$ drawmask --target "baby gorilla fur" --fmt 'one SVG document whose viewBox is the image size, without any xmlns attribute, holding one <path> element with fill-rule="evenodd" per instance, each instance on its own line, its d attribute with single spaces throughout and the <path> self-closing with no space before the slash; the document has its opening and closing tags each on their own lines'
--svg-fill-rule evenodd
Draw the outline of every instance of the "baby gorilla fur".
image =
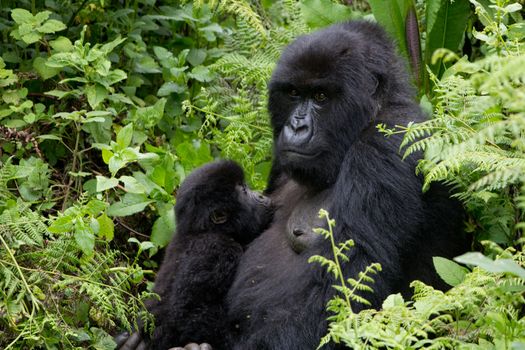
<svg viewBox="0 0 525 350">
<path fill-rule="evenodd" d="M 236 162 L 223 160 L 207 164 L 197 169 L 187 177 L 178 190 L 175 209 L 177 222 L 177 231 L 167 248 L 164 259 L 156 278 L 154 290 L 162 299 L 148 302 L 147 308 L 155 317 L 156 326 L 151 336 L 143 334 L 146 343 L 150 349 L 164 349 L 191 342 L 213 342 L 224 337 L 227 327 L 224 298 L 232 283 L 237 266 L 246 245 L 259 235 L 271 222 L 273 211 L 269 199 L 247 188 L 245 184 L 243 171 Z"/>
</svg>

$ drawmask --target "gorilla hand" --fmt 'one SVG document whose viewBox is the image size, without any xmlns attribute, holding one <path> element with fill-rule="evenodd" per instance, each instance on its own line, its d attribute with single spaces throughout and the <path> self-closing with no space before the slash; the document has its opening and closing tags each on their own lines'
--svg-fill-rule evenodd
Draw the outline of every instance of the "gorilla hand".
<svg viewBox="0 0 525 350">
<path fill-rule="evenodd" d="M 114 339 L 117 344 L 117 350 L 147 350 L 147 345 L 143 340 L 139 332 L 133 332 L 131 335 L 127 332 L 118 334 Z"/>
</svg>

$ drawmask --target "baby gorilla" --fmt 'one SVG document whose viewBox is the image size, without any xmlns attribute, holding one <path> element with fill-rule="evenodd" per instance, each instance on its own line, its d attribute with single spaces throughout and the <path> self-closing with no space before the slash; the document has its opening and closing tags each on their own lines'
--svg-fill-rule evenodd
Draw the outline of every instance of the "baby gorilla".
<svg viewBox="0 0 525 350">
<path fill-rule="evenodd" d="M 244 172 L 236 162 L 223 160 L 207 164 L 197 169 L 187 177 L 178 190 L 175 209 L 177 222 L 177 229 L 175 235 L 167 248 L 166 254 L 155 281 L 154 291 L 160 295 L 160 301 L 152 301 L 147 305 L 148 309 L 155 317 L 156 328 L 151 336 L 143 334 L 144 342 L 151 349 L 167 349 L 173 346 L 194 342 L 211 342 L 223 338 L 227 328 L 224 298 L 232 282 L 239 261 L 246 245 L 259 235 L 271 223 L 273 211 L 270 199 L 249 189 L 244 182 Z"/>
</svg>

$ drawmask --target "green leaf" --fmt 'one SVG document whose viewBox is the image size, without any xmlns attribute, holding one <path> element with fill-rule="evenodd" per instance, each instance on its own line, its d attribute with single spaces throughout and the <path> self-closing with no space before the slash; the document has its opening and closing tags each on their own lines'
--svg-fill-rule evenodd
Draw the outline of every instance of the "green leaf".
<svg viewBox="0 0 525 350">
<path fill-rule="evenodd" d="M 64 215 L 54 220 L 48 229 L 51 233 L 64 233 L 69 232 L 73 229 L 72 217 L 67 215 Z"/>
<path fill-rule="evenodd" d="M 59 52 L 49 57 L 46 64 L 51 67 L 60 68 L 68 66 L 74 66 L 82 64 L 82 62 L 79 62 L 79 57 L 77 53 L 73 52 Z"/>
<path fill-rule="evenodd" d="M 43 22 L 48 19 L 51 14 L 51 12 L 49 11 L 41 11 L 43 12 L 38 12 L 34 17 L 34 21 L 31 22 L 36 23 L 38 23 L 39 24 Z"/>
<path fill-rule="evenodd" d="M 150 129 L 159 123 L 162 118 L 164 114 L 164 110 L 165 106 L 167 100 L 165 98 L 161 98 L 152 106 L 137 108 L 133 114 L 133 120 L 146 129 Z"/>
<path fill-rule="evenodd" d="M 37 139 L 42 140 L 54 140 L 59 141 L 63 140 L 59 136 L 50 134 L 46 134 L 42 135 L 36 136 Z"/>
<path fill-rule="evenodd" d="M 117 345 L 114 340 L 112 336 L 111 336 L 103 330 L 98 328 L 92 327 L 91 326 L 90 330 L 93 334 L 95 341 L 92 346 L 96 350 L 112 350 L 117 348 Z"/>
<path fill-rule="evenodd" d="M 172 93 L 176 93 L 180 94 L 185 92 L 187 88 L 184 86 L 171 81 L 165 83 L 161 86 L 157 92 L 157 96 L 162 97 L 170 95 Z"/>
<path fill-rule="evenodd" d="M 125 166 L 128 162 L 127 160 L 123 159 L 119 153 L 115 154 L 113 154 L 113 156 L 109 159 L 108 166 L 109 170 L 114 177 L 116 173 Z M 103 156 L 104 154 L 104 149 L 103 151 Z"/>
<path fill-rule="evenodd" d="M 187 57 L 187 61 L 193 66 L 197 66 L 203 63 L 206 58 L 206 50 L 202 49 L 190 49 L 190 50 Z"/>
<path fill-rule="evenodd" d="M 47 95 L 56 97 L 59 99 L 61 99 L 66 96 L 70 94 L 70 91 L 54 90 L 52 90 L 44 93 Z"/>
<path fill-rule="evenodd" d="M 401 53 L 406 57 L 408 57 L 407 45 L 405 31 L 405 21 L 409 8 L 414 5 L 413 0 L 369 0 L 369 3 L 375 18 L 397 42 Z"/>
<path fill-rule="evenodd" d="M 427 9 L 427 17 L 428 19 L 425 54 L 425 63 L 430 66 L 433 72 L 440 77 L 445 68 L 440 62 L 434 66 L 430 64 L 433 53 L 440 48 L 445 48 L 450 50 L 456 52 L 461 44 L 471 11 L 469 1 L 464 1 L 434 0 L 429 2 Z"/>
<path fill-rule="evenodd" d="M 114 237 L 114 224 L 111 218 L 109 218 L 106 214 L 102 214 L 101 216 L 97 218 L 97 221 L 99 225 L 99 235 L 100 237 L 104 237 L 107 241 L 112 241 Z"/>
<path fill-rule="evenodd" d="M 525 280 L 525 269 L 513 260 L 507 259 L 492 260 L 482 254 L 478 252 L 469 252 L 453 259 L 460 263 L 473 265 L 481 268 L 489 272 L 496 273 L 508 273 L 519 277 Z"/>
<path fill-rule="evenodd" d="M 212 160 L 213 158 L 210 151 L 208 144 L 201 142 L 184 142 L 176 145 L 176 151 L 185 170 L 190 170 L 196 167 Z"/>
<path fill-rule="evenodd" d="M 88 102 L 92 109 L 96 109 L 99 104 L 106 99 L 108 95 L 108 91 L 102 86 L 98 84 L 93 84 L 95 85 L 89 85 L 85 87 L 85 91 L 88 101 Z"/>
<path fill-rule="evenodd" d="M 504 8 L 505 12 L 510 13 L 516 12 L 521 10 L 522 9 L 522 5 L 518 3 L 512 3 Z"/>
<path fill-rule="evenodd" d="M 99 192 L 105 191 L 105 190 L 113 188 L 117 186 L 119 182 L 116 178 L 109 178 L 102 176 L 96 176 L 97 184 L 96 191 Z"/>
<path fill-rule="evenodd" d="M 126 41 L 126 38 L 122 38 L 121 39 L 120 34 L 117 38 L 110 42 L 105 44 L 100 47 L 100 50 L 107 55 L 108 54 L 113 51 L 116 47 L 125 41 Z"/>
<path fill-rule="evenodd" d="M 352 17 L 352 11 L 350 7 L 336 3 L 330 0 L 305 0 L 300 2 L 301 13 L 307 25 L 312 28 L 319 28 L 327 26 L 331 24 L 348 20 Z"/>
<path fill-rule="evenodd" d="M 203 66 L 197 66 L 192 69 L 191 73 L 188 73 L 188 76 L 201 82 L 209 82 L 213 80 L 213 76 L 211 72 L 207 67 Z"/>
<path fill-rule="evenodd" d="M 435 269 L 438 274 L 445 282 L 451 286 L 456 286 L 464 280 L 465 276 L 469 271 L 468 269 L 448 259 L 440 257 L 433 257 L 433 261 Z"/>
<path fill-rule="evenodd" d="M 396 293 L 398 294 L 392 294 L 387 297 L 384 301 L 382 305 L 382 308 L 386 310 L 387 309 L 392 308 L 398 306 L 403 306 L 404 304 L 404 299 L 400 293 Z"/>
<path fill-rule="evenodd" d="M 120 130 L 117 135 L 116 141 L 119 147 L 119 149 L 123 149 L 127 147 L 131 144 L 133 133 L 133 123 L 131 123 L 120 129 Z"/>
<path fill-rule="evenodd" d="M 95 243 L 95 237 L 92 230 L 85 222 L 81 220 L 77 220 L 75 225 L 75 229 L 74 236 L 76 242 L 79 246 L 82 251 L 85 255 L 91 256 L 93 252 Z"/>
<path fill-rule="evenodd" d="M 52 19 L 46 21 L 42 26 L 35 28 L 41 33 L 49 34 L 64 30 L 66 28 L 65 24 L 60 21 Z"/>
<path fill-rule="evenodd" d="M 37 72 L 42 78 L 44 80 L 46 80 L 56 75 L 60 72 L 60 68 L 54 68 L 47 65 L 46 64 L 46 59 L 42 57 L 37 57 L 33 62 L 33 66 Z"/>
<path fill-rule="evenodd" d="M 40 40 L 41 37 L 42 36 L 37 33 L 33 32 L 30 33 L 22 36 L 22 40 L 27 44 L 31 44 L 36 42 Z"/>
<path fill-rule="evenodd" d="M 112 85 L 127 78 L 127 75 L 123 70 L 117 69 L 110 71 L 107 76 L 107 79 L 109 83 L 109 85 Z"/>
<path fill-rule="evenodd" d="M 168 51 L 166 48 L 158 46 L 154 46 L 153 49 L 154 52 L 156 56 L 160 61 L 164 61 L 168 59 L 173 57 L 173 56 L 172 52 Z"/>
<path fill-rule="evenodd" d="M 50 46 L 55 50 L 59 52 L 68 52 L 73 50 L 73 45 L 69 39 L 63 36 L 60 36 L 54 40 L 50 41 Z"/>
<path fill-rule="evenodd" d="M 108 208 L 107 213 L 110 216 L 126 216 L 134 214 L 143 211 L 147 205 L 153 202 L 152 200 L 148 200 L 147 196 L 140 194 L 126 193 L 123 197 L 121 201 L 113 204 Z"/>
<path fill-rule="evenodd" d="M 106 209 L 107 204 L 104 202 L 100 200 L 96 199 L 91 199 L 84 208 L 84 212 L 89 215 L 93 216 L 97 216 L 98 215 Z"/>
<path fill-rule="evenodd" d="M 133 193 L 142 194 L 147 194 L 146 187 L 133 177 L 129 176 L 121 176 L 119 180 L 123 182 L 126 192 Z"/>
<path fill-rule="evenodd" d="M 166 246 L 170 241 L 172 237 L 176 227 L 175 220 L 175 215 L 174 210 L 169 210 L 157 219 L 153 225 L 151 237 L 151 241 L 160 247 Z"/>
<path fill-rule="evenodd" d="M 34 17 L 33 16 L 30 12 L 24 9 L 16 8 L 11 11 L 11 15 L 14 21 L 19 24 L 24 23 L 32 22 Z"/>
</svg>

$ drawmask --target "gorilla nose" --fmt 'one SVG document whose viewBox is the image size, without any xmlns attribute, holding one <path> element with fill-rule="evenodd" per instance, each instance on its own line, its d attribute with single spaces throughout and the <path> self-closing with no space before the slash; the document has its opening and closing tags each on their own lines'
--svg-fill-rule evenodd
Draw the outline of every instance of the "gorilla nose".
<svg viewBox="0 0 525 350">
<path fill-rule="evenodd" d="M 284 131 L 283 130 L 285 139 L 289 144 L 294 145 L 299 145 L 307 143 L 310 139 L 312 135 L 311 134 L 311 128 L 307 124 L 300 121 L 296 122 L 292 122 L 285 126 Z"/>
</svg>

